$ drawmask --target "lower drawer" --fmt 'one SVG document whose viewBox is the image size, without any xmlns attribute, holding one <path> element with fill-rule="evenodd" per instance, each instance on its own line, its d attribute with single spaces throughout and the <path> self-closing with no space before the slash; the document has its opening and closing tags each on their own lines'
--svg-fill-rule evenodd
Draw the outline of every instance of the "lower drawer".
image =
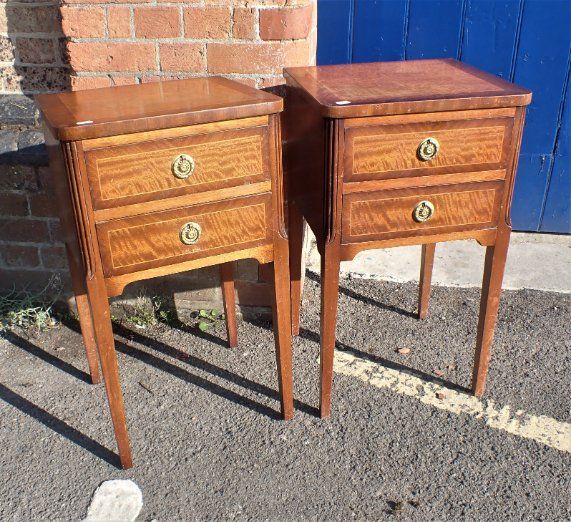
<svg viewBox="0 0 571 522">
<path fill-rule="evenodd" d="M 192 206 L 166 211 L 108 221 L 97 225 L 97 232 L 104 273 L 108 277 L 226 253 L 262 245 L 271 241 L 271 194 L 263 194 L 204 205 Z"/>
<path fill-rule="evenodd" d="M 503 182 L 491 182 L 422 188 L 345 194 L 343 198 L 342 225 L 342 243 L 347 243 L 388 239 L 421 235 L 492 228 L 496 226 L 500 207 Z"/>
</svg>

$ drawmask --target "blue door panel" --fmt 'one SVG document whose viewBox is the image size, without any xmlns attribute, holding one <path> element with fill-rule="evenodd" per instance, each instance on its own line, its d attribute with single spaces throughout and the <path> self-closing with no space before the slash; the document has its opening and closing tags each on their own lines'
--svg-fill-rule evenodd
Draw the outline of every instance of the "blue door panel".
<svg viewBox="0 0 571 522">
<path fill-rule="evenodd" d="M 519 36 L 518 29 L 522 0 L 513 0 L 500 2 L 476 0 L 469 0 L 466 6 L 463 37 L 460 58 L 469 64 L 509 80 L 515 56 L 514 45 Z"/>
<path fill-rule="evenodd" d="M 571 233 L 571 175 L 569 165 L 570 104 L 567 84 L 570 65 L 571 0 L 318 0 L 318 64 L 444 57 L 454 57 L 533 90 L 533 100 L 527 114 L 512 208 L 512 223 L 515 230 Z"/>
<path fill-rule="evenodd" d="M 356 0 L 354 8 L 353 39 L 353 62 L 387 61 L 402 60 L 405 56 L 405 35 L 407 19 L 407 10 L 408 4 L 407 0 Z"/>
<path fill-rule="evenodd" d="M 520 157 L 512 204 L 511 213 L 512 225 L 515 230 L 524 231 L 536 231 L 538 230 L 545 193 L 545 188 L 551 167 L 552 155 L 538 155 L 522 153 Z"/>
<path fill-rule="evenodd" d="M 344 63 L 351 63 L 352 34 L 351 33 L 353 22 L 352 16 L 353 12 L 353 0 L 327 0 L 318 4 L 318 29 L 317 40 L 318 50 L 318 60 L 320 65 Z"/>
<path fill-rule="evenodd" d="M 527 111 L 525 132 L 523 137 L 522 148 L 524 152 L 533 154 L 552 153 L 554 145 L 561 104 L 567 73 L 569 49 L 569 22 L 571 15 L 571 4 L 568 0 L 556 1 L 542 1 L 532 0 L 524 3 L 521 32 L 513 81 L 533 91 L 533 100 Z"/>
<path fill-rule="evenodd" d="M 542 218 L 540 230 L 545 231 L 571 234 L 571 150 L 571 92 L 568 78 L 562 118 L 548 191 Z"/>
<path fill-rule="evenodd" d="M 463 5 L 462 0 L 421 1 L 423 0 L 410 1 L 408 28 L 405 58 L 410 59 L 456 57 L 458 53 L 462 19 Z"/>
</svg>

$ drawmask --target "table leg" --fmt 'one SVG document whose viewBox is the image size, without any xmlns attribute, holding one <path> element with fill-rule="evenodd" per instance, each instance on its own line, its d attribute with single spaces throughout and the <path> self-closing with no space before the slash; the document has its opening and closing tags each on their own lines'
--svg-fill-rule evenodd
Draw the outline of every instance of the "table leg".
<svg viewBox="0 0 571 522">
<path fill-rule="evenodd" d="M 293 418 L 294 409 L 293 402 L 292 350 L 291 323 L 291 310 L 288 244 L 287 240 L 279 239 L 274 244 L 275 259 L 273 264 L 274 282 L 274 294 L 273 319 L 278 375 L 278 383 L 280 396 L 282 419 L 287 420 Z"/>
<path fill-rule="evenodd" d="M 228 343 L 230 348 L 236 347 L 238 343 L 237 338 L 236 304 L 235 299 L 234 268 L 234 262 L 228 262 L 220 265 L 219 269 L 222 289 L 224 311 L 225 315 Z"/>
<path fill-rule="evenodd" d="M 423 244 L 422 247 L 420 276 L 419 292 L 418 313 L 419 319 L 425 319 L 427 315 L 431 289 L 431 284 L 435 251 L 436 244 Z"/>
<path fill-rule="evenodd" d="M 331 399 L 333 372 L 334 352 L 336 337 L 336 323 L 339 288 L 340 253 L 338 244 L 334 242 L 325 245 L 324 254 L 321 258 L 321 303 L 320 326 L 321 343 L 320 366 L 320 418 L 331 416 Z"/>
<path fill-rule="evenodd" d="M 122 467 L 126 469 L 132 467 L 132 457 L 126 423 L 123 397 L 120 383 L 118 366 L 110 315 L 109 304 L 104 281 L 96 276 L 87 281 L 87 290 L 93 319 L 93 323 L 96 327 L 95 331 L 100 361 L 106 389 L 108 400 Z"/>
<path fill-rule="evenodd" d="M 502 284 L 510 237 L 511 229 L 499 229 L 495 245 L 487 248 L 486 253 L 481 298 L 474 365 L 472 377 L 472 389 L 474 394 L 479 397 L 483 396 L 490 358 L 495 326 L 498 310 Z"/>
<path fill-rule="evenodd" d="M 303 273 L 303 263 L 302 259 L 303 253 L 304 231 L 304 220 L 302 215 L 294 204 L 290 202 L 288 217 L 288 226 L 290 266 L 291 292 L 291 309 L 292 331 L 292 335 L 299 335 L 300 321 L 300 312 L 302 295 Z"/>
<path fill-rule="evenodd" d="M 91 311 L 87 295 L 84 281 L 69 249 L 66 244 L 66 249 L 74 294 L 78 312 L 79 322 L 88 363 L 90 374 L 92 384 L 97 384 L 101 381 L 97 353 L 97 349 Z"/>
</svg>

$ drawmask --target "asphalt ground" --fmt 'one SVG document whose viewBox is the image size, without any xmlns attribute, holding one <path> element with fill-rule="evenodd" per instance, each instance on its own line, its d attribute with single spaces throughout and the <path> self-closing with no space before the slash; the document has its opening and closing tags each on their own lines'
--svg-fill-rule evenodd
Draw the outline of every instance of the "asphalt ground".
<svg viewBox="0 0 571 522">
<path fill-rule="evenodd" d="M 522 415 L 542 422 L 569 423 L 570 413 L 570 295 L 521 290 L 503 292 L 484 410 L 508 412 L 509 419 L 500 426 L 479 415 L 434 406 L 425 400 L 422 382 L 460 398 L 469 382 L 476 328 L 479 290 L 434 287 L 429 317 L 421 323 L 415 316 L 417 285 L 342 279 L 338 328 L 338 356 L 379 371 L 414 380 L 419 395 L 400 393 L 398 386 L 384 387 L 339 366 L 334 381 L 333 416 L 325 421 L 317 418 L 318 380 L 319 279 L 310 273 L 305 286 L 301 336 L 293 341 L 297 416 L 290 422 L 279 421 L 272 329 L 265 320 L 239 322 L 239 348 L 231 350 L 225 346 L 225 329 L 221 322 L 204 334 L 192 327 L 159 325 L 142 329 L 127 325 L 116 325 L 117 345 L 135 468 L 126 471 L 118 470 L 115 444 L 103 387 L 86 384 L 86 363 L 77 324 L 71 320 L 48 332 L 22 331 L 5 332 L 0 342 L 0 441 L 0 520 L 80 520 L 86 513 L 92 493 L 103 480 L 129 477 L 142 489 L 144 505 L 138 521 L 220 520 L 481 520 L 571 520 L 571 453 L 549 444 L 507 430 Z M 400 348 L 410 348 L 409 354 L 397 353 Z"/>
</svg>

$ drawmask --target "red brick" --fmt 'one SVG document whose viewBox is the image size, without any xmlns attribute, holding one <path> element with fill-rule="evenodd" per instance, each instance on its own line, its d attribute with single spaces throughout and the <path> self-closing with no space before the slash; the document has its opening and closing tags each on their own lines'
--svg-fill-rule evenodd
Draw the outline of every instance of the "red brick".
<svg viewBox="0 0 571 522">
<path fill-rule="evenodd" d="M 161 71 L 168 71 L 202 72 L 205 71 L 205 65 L 203 44 L 197 43 L 184 44 L 180 43 L 170 44 L 172 43 L 159 44 Z"/>
<path fill-rule="evenodd" d="M 57 5 L 10 5 L 17 2 L 7 2 L 4 0 L 3 5 L 4 6 L 0 12 L 5 13 L 5 23 L 0 22 L 0 27 L 6 24 L 6 32 L 14 35 L 18 33 L 60 33 L 61 27 Z"/>
<path fill-rule="evenodd" d="M 241 77 L 235 77 L 229 76 L 232 80 L 247 86 L 250 87 L 256 88 L 257 86 L 257 78 Z"/>
<path fill-rule="evenodd" d="M 290 66 L 306 65 L 310 60 L 309 45 L 307 41 L 293 41 L 291 42 L 248 44 L 250 43 L 214 43 L 208 44 L 208 71 L 213 73 L 274 74 L 282 74 L 283 67 Z"/>
<path fill-rule="evenodd" d="M 64 246 L 47 246 L 45 247 L 41 247 L 40 254 L 43 266 L 47 268 L 56 269 L 63 269 L 67 267 L 67 262 L 66 251 Z"/>
<path fill-rule="evenodd" d="M 127 38 L 131 36 L 130 9 L 126 7 L 109 7 L 107 11 L 107 21 L 109 38 Z"/>
<path fill-rule="evenodd" d="M 183 73 L 179 74 L 167 75 L 152 74 L 150 75 L 145 75 L 141 77 L 141 83 L 150 83 L 162 81 L 168 81 L 189 78 L 190 76 Z"/>
<path fill-rule="evenodd" d="M 104 12 L 103 8 L 95 7 L 85 8 L 65 7 L 65 6 L 60 9 L 62 20 L 62 29 L 65 35 L 69 37 L 85 38 L 92 37 L 104 37 Z"/>
<path fill-rule="evenodd" d="M 148 83 L 152 83 L 166 80 L 166 78 L 160 75 L 156 74 L 152 74 L 150 75 L 145 75 L 141 77 L 141 83 L 143 84 Z"/>
<path fill-rule="evenodd" d="M 70 287 L 69 277 L 62 273 L 54 273 L 53 271 L 37 269 L 7 268 L 9 269 L 0 269 L 0 289 L 9 290 L 25 288 L 29 291 L 46 289 L 47 295 L 60 295 L 62 286 L 66 292 Z"/>
<path fill-rule="evenodd" d="M 106 87 L 110 86 L 110 81 L 108 76 L 83 77 L 71 76 L 71 89 L 74 91 Z"/>
<path fill-rule="evenodd" d="M 238 303 L 243 306 L 272 306 L 273 302 L 273 285 L 268 284 L 237 280 L 235 283 L 237 298 Z"/>
<path fill-rule="evenodd" d="M 2 218 L 0 221 L 0 240 L 8 241 L 27 242 L 45 242 L 49 241 L 48 225 L 47 221 L 43 220 L 22 218 L 20 219 L 14 219 Z"/>
<path fill-rule="evenodd" d="M 39 188 L 38 180 L 33 167 L 21 165 L 6 165 L 0 164 L 0 191 L 10 191 L 14 190 L 18 191 L 23 190 L 31 192 L 36 192 Z"/>
<path fill-rule="evenodd" d="M 261 78 L 259 82 L 258 83 L 258 88 L 263 89 L 265 88 L 278 86 L 284 84 L 284 80 L 283 76 L 273 76 L 271 77 L 267 77 Z"/>
<path fill-rule="evenodd" d="M 125 3 L 132 4 L 147 4 L 152 2 L 154 0 L 127 0 L 129 1 L 123 0 L 61 0 L 61 5 L 68 5 L 91 4 L 112 4 L 116 3 L 125 4 Z"/>
<path fill-rule="evenodd" d="M 30 194 L 28 197 L 31 215 L 35 217 L 57 217 L 57 209 L 55 199 L 52 195 L 44 193 Z"/>
<path fill-rule="evenodd" d="M 177 37 L 181 35 L 179 23 L 179 12 L 178 8 L 168 7 L 150 7 L 148 8 L 142 7 L 134 9 L 135 33 L 136 37 L 151 38 L 168 38 Z"/>
<path fill-rule="evenodd" d="M 136 77 L 131 75 L 132 76 L 112 76 L 110 79 L 113 86 L 133 85 L 137 83 L 137 79 Z"/>
<path fill-rule="evenodd" d="M 59 46 L 58 44 L 54 45 L 54 40 L 50 38 L 16 38 L 16 47 L 18 54 L 21 63 L 40 64 L 52 64 L 57 61 L 56 50 Z"/>
<path fill-rule="evenodd" d="M 26 267 L 31 268 L 39 266 L 40 260 L 38 253 L 38 247 L 32 246 L 12 245 L 9 244 L 0 246 L 0 255 L 5 266 L 12 267 Z"/>
<path fill-rule="evenodd" d="M 38 177 L 40 188 L 44 191 L 52 194 L 54 189 L 54 177 L 49 167 L 40 167 L 38 170 Z"/>
<path fill-rule="evenodd" d="M 28 205 L 26 196 L 22 194 L 1 193 L 0 196 L 0 215 L 7 216 L 24 216 L 28 215 Z"/>
<path fill-rule="evenodd" d="M 192 7 L 184 9 L 184 18 L 185 36 L 188 38 L 228 38 L 230 34 L 231 21 L 229 8 L 221 7 L 212 8 L 198 7 Z"/>
<path fill-rule="evenodd" d="M 233 38 L 242 39 L 254 39 L 256 36 L 256 10 L 249 8 L 236 8 L 234 11 L 233 21 L 234 19 L 233 30 Z"/>
<path fill-rule="evenodd" d="M 59 243 L 63 241 L 63 233 L 61 228 L 61 224 L 59 219 L 52 219 L 48 221 L 49 237 L 51 242 L 55 242 Z"/>
<path fill-rule="evenodd" d="M 155 51 L 155 45 L 149 42 L 139 43 L 122 43 L 84 42 L 68 42 L 68 51 L 70 58 L 70 64 L 73 70 L 78 71 L 139 71 L 154 70 L 156 66 Z"/>
<path fill-rule="evenodd" d="M 312 26 L 312 19 L 313 7 L 309 4 L 308 6 L 299 8 L 271 9 L 264 9 L 260 11 L 260 37 L 264 40 L 273 40 L 302 39 L 308 36 Z"/>
<path fill-rule="evenodd" d="M 263 264 L 258 264 L 258 280 L 261 282 L 269 283 L 273 282 L 273 268 L 271 264 L 267 263 Z"/>
</svg>

